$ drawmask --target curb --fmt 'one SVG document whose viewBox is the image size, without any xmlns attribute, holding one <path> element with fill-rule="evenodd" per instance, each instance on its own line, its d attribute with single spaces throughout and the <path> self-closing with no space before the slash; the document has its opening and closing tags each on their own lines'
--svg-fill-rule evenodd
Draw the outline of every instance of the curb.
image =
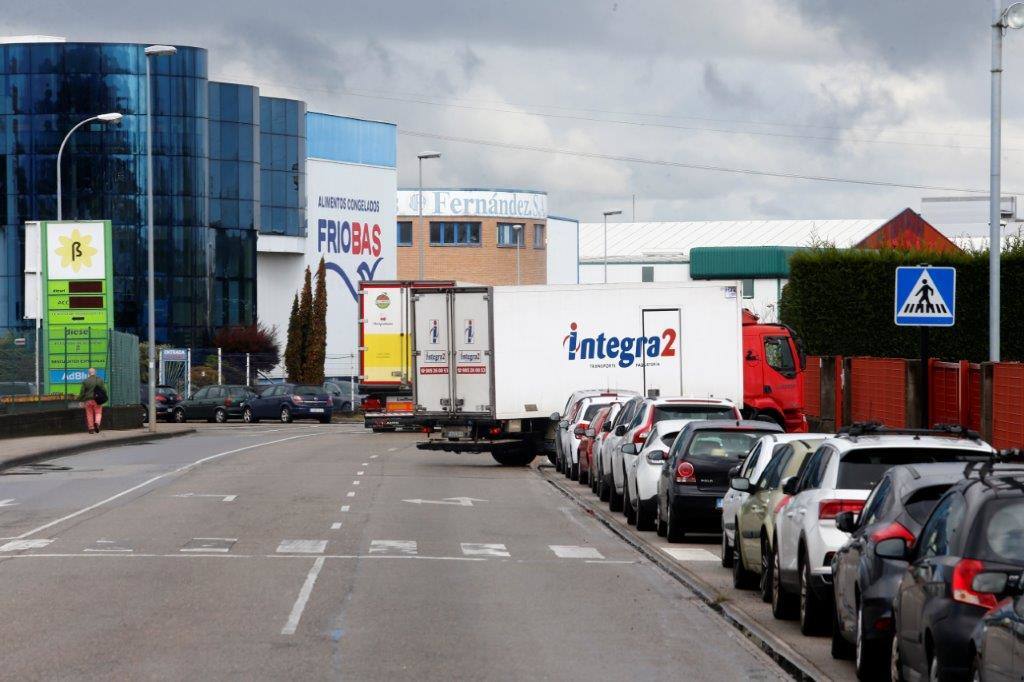
<svg viewBox="0 0 1024 682">
<path fill-rule="evenodd" d="M 0 471 L 42 460 L 81 453 L 116 446 L 156 440 L 163 440 L 196 433 L 195 427 L 179 431 L 150 433 L 136 435 L 112 441 L 102 441 L 80 444 L 67 447 L 55 448 L 41 452 L 20 456 L 0 462 Z"/>
<path fill-rule="evenodd" d="M 811 682 L 830 679 L 815 666 L 801 656 L 788 643 L 772 634 L 741 610 L 720 599 L 722 595 L 686 568 L 663 556 L 661 552 L 611 518 L 611 513 L 595 507 L 559 482 L 541 473 L 538 466 L 537 474 L 573 502 L 594 516 L 596 520 L 629 545 L 696 595 L 706 606 L 722 616 L 725 621 L 738 630 L 796 680 Z"/>
</svg>

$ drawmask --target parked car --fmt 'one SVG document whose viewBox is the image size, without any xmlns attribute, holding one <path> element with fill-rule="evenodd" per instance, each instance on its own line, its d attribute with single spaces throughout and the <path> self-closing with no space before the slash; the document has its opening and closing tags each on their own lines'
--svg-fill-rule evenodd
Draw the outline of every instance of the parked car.
<svg viewBox="0 0 1024 682">
<path fill-rule="evenodd" d="M 972 633 L 972 646 L 974 653 L 972 668 L 972 679 L 984 682 L 1019 682 L 1024 663 L 1024 573 L 1008 574 L 1005 587 L 999 591 L 1007 597 L 982 616 Z M 1000 577 L 992 577 L 995 583 L 992 587 L 999 588 Z"/>
<path fill-rule="evenodd" d="M 173 420 L 180 423 L 191 420 L 202 419 L 212 422 L 223 423 L 231 419 L 242 418 L 245 408 L 258 395 L 246 386 L 232 385 L 213 385 L 198 389 L 190 398 L 183 400 L 176 405 L 173 412 Z"/>
<path fill-rule="evenodd" d="M 676 438 L 659 476 L 656 529 L 659 535 L 666 536 L 670 542 L 679 542 L 689 532 L 719 532 L 721 527 L 721 511 L 724 496 L 729 486 L 729 471 L 739 463 L 758 438 L 768 433 L 781 433 L 783 428 L 772 422 L 736 420 L 714 420 L 710 421 L 693 421 L 686 425 Z"/>
<path fill-rule="evenodd" d="M 270 386 L 248 404 L 242 414 L 243 421 L 256 423 L 262 419 L 275 419 L 288 424 L 296 419 L 315 419 L 322 423 L 329 423 L 332 417 L 333 403 L 331 396 L 320 386 L 287 383 Z"/>
<path fill-rule="evenodd" d="M 605 443 L 611 433 L 613 425 L 624 406 L 621 402 L 611 403 L 609 411 L 601 426 L 601 431 L 597 431 L 590 449 L 589 460 L 590 471 L 588 475 L 588 481 L 593 492 L 599 496 L 599 487 L 602 480 L 600 455 L 603 451 Z"/>
<path fill-rule="evenodd" d="M 913 544 L 930 512 L 943 494 L 964 477 L 964 463 L 937 463 L 896 466 L 888 470 L 866 500 L 863 512 L 858 515 L 851 511 L 841 512 L 835 518 L 836 528 L 850 534 L 850 538 L 835 554 L 832 565 L 835 616 L 832 631 L 832 655 L 837 658 L 853 658 L 859 680 L 875 679 L 889 668 L 892 633 L 892 602 L 907 565 L 903 561 L 880 558 L 874 548 L 885 539 L 900 537 Z"/>
<path fill-rule="evenodd" d="M 549 458 L 559 472 L 561 472 L 563 458 L 561 438 L 568 426 L 568 419 L 572 410 L 580 399 L 587 396 L 599 395 L 602 391 L 598 389 L 580 389 L 571 393 L 561 413 L 553 413 L 550 418 L 554 423 L 554 452 L 549 454 Z"/>
<path fill-rule="evenodd" d="M 848 534 L 836 527 L 836 516 L 843 511 L 860 512 L 868 495 L 889 468 L 895 465 L 958 461 L 976 461 L 990 457 L 994 450 L 972 432 L 958 431 L 891 430 L 877 423 L 854 425 L 825 441 L 804 463 L 798 478 L 786 481 L 782 491 L 793 496 L 789 503 L 776 514 L 777 541 L 772 548 L 779 556 L 773 563 L 779 567 L 780 601 L 791 602 L 797 594 L 801 628 L 804 635 L 825 632 L 832 622 L 832 560 L 835 553 L 848 540 Z"/>
<path fill-rule="evenodd" d="M 175 387 L 166 385 L 156 385 L 155 391 L 156 417 L 158 421 L 162 419 L 167 420 L 173 419 L 175 407 L 182 401 L 182 397 Z M 144 423 L 149 417 L 149 393 L 147 384 L 141 384 L 140 389 L 140 409 L 142 413 Z"/>
<path fill-rule="evenodd" d="M 627 469 L 625 502 L 627 522 L 635 524 L 638 530 L 654 530 L 655 526 L 658 484 L 664 462 L 679 432 L 690 420 L 665 420 L 654 425 L 645 443 L 640 446 L 630 443 L 620 446 L 628 450 L 636 450 L 636 455 Z"/>
<path fill-rule="evenodd" d="M 570 410 L 567 418 L 558 424 L 559 426 L 566 425 L 559 435 L 561 442 L 560 450 L 562 454 L 560 471 L 573 480 L 577 480 L 579 475 L 578 450 L 579 443 L 584 431 L 601 407 L 620 400 L 622 396 L 618 391 L 604 391 L 596 395 L 588 395 L 580 398 Z M 634 395 L 631 391 L 628 395 Z"/>
<path fill-rule="evenodd" d="M 734 521 L 736 527 L 735 534 L 740 540 L 733 545 L 730 566 L 733 570 L 733 584 L 737 587 L 752 587 L 759 573 L 762 598 L 771 602 L 773 615 L 778 618 L 790 618 L 792 610 L 790 604 L 779 600 L 778 578 L 779 572 L 776 564 L 765 559 L 778 556 L 772 549 L 777 542 L 775 528 L 776 512 L 788 503 L 790 497 L 782 491 L 783 482 L 797 474 L 806 459 L 824 439 L 800 438 L 776 447 L 768 464 L 756 480 L 738 477 L 731 480 L 731 488 L 749 493 Z"/>
<path fill-rule="evenodd" d="M 786 445 L 792 442 L 800 442 L 804 448 L 814 449 L 828 435 L 811 433 L 795 434 L 770 434 L 763 437 L 756 442 L 736 471 L 730 473 L 730 478 L 741 478 L 746 480 L 749 485 L 758 480 L 771 461 L 786 450 Z M 723 567 L 732 568 L 733 563 L 736 523 L 743 503 L 749 496 L 748 490 L 739 490 L 731 486 L 723 498 L 721 560 Z"/>
<path fill-rule="evenodd" d="M 604 424 L 609 421 L 609 415 L 613 413 L 613 407 L 621 404 L 616 401 L 600 408 L 585 430 L 578 447 L 578 479 L 581 484 L 586 484 L 590 482 L 591 459 L 594 443 L 602 434 L 606 433 L 603 428 Z"/>
<path fill-rule="evenodd" d="M 953 486 L 937 503 L 913 546 L 900 536 L 877 543 L 875 553 L 882 558 L 908 562 L 893 602 L 894 633 L 890 657 L 893 679 L 926 678 L 942 680 L 968 679 L 977 652 L 972 638 L 975 628 L 988 611 L 995 609 L 1008 590 L 1010 577 L 1024 570 L 1024 466 L 988 463 L 965 468 L 965 479 Z M 1014 678 L 1019 680 L 1020 664 L 1018 660 Z"/>
<path fill-rule="evenodd" d="M 335 412 L 350 413 L 354 412 L 356 406 L 361 404 L 366 395 L 360 392 L 358 383 L 347 379 L 332 379 L 324 382 L 323 387 L 326 392 L 331 396 Z"/>
<path fill-rule="evenodd" d="M 611 430 L 597 452 L 597 460 L 596 470 L 599 474 L 598 487 L 597 493 L 601 501 L 609 501 L 612 511 L 618 511 L 621 507 L 621 495 L 617 501 L 611 500 L 611 494 L 614 490 L 612 468 L 613 457 L 612 453 L 621 447 L 626 433 L 635 418 L 639 415 L 645 399 L 641 396 L 636 396 L 626 401 L 612 425 Z"/>
</svg>

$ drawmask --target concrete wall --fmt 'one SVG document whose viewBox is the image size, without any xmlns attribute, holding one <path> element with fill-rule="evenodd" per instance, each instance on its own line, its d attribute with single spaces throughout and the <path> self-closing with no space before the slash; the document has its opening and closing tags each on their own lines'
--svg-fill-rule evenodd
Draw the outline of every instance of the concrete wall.
<svg viewBox="0 0 1024 682">
<path fill-rule="evenodd" d="M 546 263 L 548 284 L 575 284 L 579 282 L 578 258 L 578 220 L 548 216 Z"/>
</svg>

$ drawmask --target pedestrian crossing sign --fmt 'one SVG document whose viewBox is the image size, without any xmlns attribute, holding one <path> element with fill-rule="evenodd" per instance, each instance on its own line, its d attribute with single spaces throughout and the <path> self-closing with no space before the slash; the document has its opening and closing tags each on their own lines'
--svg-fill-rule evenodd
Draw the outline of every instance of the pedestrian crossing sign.
<svg viewBox="0 0 1024 682">
<path fill-rule="evenodd" d="M 915 267 L 897 267 L 895 285 L 895 324 L 899 326 L 953 326 L 955 322 L 955 301 L 956 272 L 954 267 L 913 266 Z"/>
</svg>

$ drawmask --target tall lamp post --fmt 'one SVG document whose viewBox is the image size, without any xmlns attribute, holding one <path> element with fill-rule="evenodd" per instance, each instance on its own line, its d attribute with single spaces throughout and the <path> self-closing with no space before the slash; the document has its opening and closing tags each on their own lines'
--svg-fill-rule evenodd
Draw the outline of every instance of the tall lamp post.
<svg viewBox="0 0 1024 682">
<path fill-rule="evenodd" d="M 521 285 L 520 268 L 520 250 L 522 242 L 524 239 L 524 224 L 514 224 L 512 227 L 516 240 L 516 284 Z"/>
<path fill-rule="evenodd" d="M 1006 28 L 1017 29 L 1024 28 L 1024 2 L 1014 2 L 1004 9 L 1001 0 L 994 0 L 992 34 L 990 166 L 990 252 L 989 261 L 990 268 L 989 333 L 989 360 L 998 363 L 1001 355 L 1000 337 L 1001 293 L 1000 275 L 1001 265 L 1001 106 L 1002 48 L 1003 34 Z"/>
<path fill-rule="evenodd" d="M 71 128 L 62 140 L 58 150 L 56 167 L 57 221 L 63 220 L 62 201 L 62 158 L 63 152 L 72 134 L 82 127 L 92 122 L 99 122 L 112 125 L 120 123 L 123 117 L 121 113 L 111 112 L 90 117 L 80 122 Z M 37 395 L 41 395 L 40 366 L 40 338 L 41 318 L 42 278 L 41 259 L 45 256 L 42 244 L 42 230 L 39 228 L 39 254 L 40 262 L 37 273 L 38 280 L 36 294 L 37 298 L 35 336 L 35 355 L 36 391 Z"/>
<path fill-rule="evenodd" d="M 613 211 L 607 211 L 603 213 L 604 219 L 604 255 L 603 259 L 604 279 L 604 283 L 608 283 L 608 258 L 607 247 L 608 243 L 607 236 L 608 236 L 607 229 L 607 220 L 609 216 L 621 215 L 622 211 L 620 210 Z"/>
<path fill-rule="evenodd" d="M 438 152 L 427 151 L 417 155 L 418 161 L 419 180 L 418 185 L 418 212 L 419 220 L 417 226 L 422 232 L 423 226 L 423 176 L 422 171 L 424 159 L 439 159 L 442 155 Z M 429 229 L 426 233 L 421 233 L 421 237 L 417 239 L 418 245 L 418 280 L 425 280 L 425 252 L 424 241 L 429 238 Z"/>
<path fill-rule="evenodd" d="M 153 162 L 152 158 L 153 122 L 152 113 L 153 105 L 151 75 L 151 58 L 174 55 L 177 51 L 176 47 L 165 45 L 152 45 L 145 48 L 147 105 L 146 112 L 147 146 L 147 291 L 148 326 L 147 360 L 148 372 L 148 428 L 150 432 L 156 432 L 156 359 L 155 318 L 155 279 L 154 256 Z"/>
</svg>

